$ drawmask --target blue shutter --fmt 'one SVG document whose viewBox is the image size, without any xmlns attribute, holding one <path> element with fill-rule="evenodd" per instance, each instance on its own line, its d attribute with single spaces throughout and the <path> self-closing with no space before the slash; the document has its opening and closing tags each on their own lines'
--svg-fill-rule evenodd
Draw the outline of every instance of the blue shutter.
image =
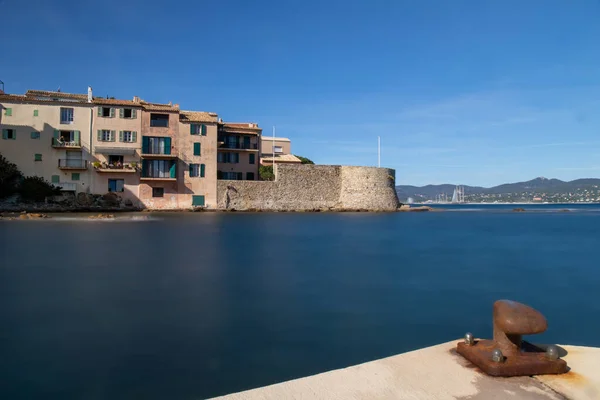
<svg viewBox="0 0 600 400">
<path fill-rule="evenodd" d="M 201 154 L 201 144 L 199 143 L 194 143 L 193 150 L 194 155 L 196 156 L 200 156 Z"/>
<path fill-rule="evenodd" d="M 170 155 L 171 153 L 171 139 L 170 137 L 166 137 L 165 140 L 165 144 L 164 149 L 165 153 L 163 154 Z"/>
<path fill-rule="evenodd" d="M 205 196 L 203 195 L 193 195 L 192 198 L 192 206 L 204 206 L 205 204 Z"/>
<path fill-rule="evenodd" d="M 143 136 L 142 139 L 142 154 L 149 154 L 149 137 Z"/>
<path fill-rule="evenodd" d="M 205 164 L 201 164 L 200 167 L 200 177 L 205 177 Z"/>
</svg>

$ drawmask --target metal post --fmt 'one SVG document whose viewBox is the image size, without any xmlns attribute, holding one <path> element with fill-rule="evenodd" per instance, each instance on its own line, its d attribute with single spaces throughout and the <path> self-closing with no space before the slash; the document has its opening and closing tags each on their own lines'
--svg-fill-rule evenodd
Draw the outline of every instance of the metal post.
<svg viewBox="0 0 600 400">
<path fill-rule="evenodd" d="M 381 167 L 380 160 L 381 151 L 380 146 L 380 136 L 378 136 L 378 167 Z"/>
</svg>

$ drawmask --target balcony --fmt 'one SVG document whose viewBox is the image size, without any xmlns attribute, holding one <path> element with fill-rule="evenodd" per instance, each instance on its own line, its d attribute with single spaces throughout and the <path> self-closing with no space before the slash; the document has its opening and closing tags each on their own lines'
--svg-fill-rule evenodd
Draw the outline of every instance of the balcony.
<svg viewBox="0 0 600 400">
<path fill-rule="evenodd" d="M 80 150 L 81 148 L 81 143 L 79 139 L 69 140 L 63 140 L 59 138 L 52 138 L 52 147 L 58 149 L 76 150 Z"/>
<path fill-rule="evenodd" d="M 178 155 L 174 154 L 154 153 L 142 153 L 141 156 L 142 158 L 153 159 L 176 159 Z"/>
<path fill-rule="evenodd" d="M 136 163 L 115 164 L 111 164 L 104 162 L 103 163 L 95 162 L 93 165 L 96 172 L 101 173 L 136 173 L 138 170 L 138 164 Z"/>
<path fill-rule="evenodd" d="M 236 142 L 234 143 L 228 142 L 226 137 L 218 137 L 219 150 L 239 150 L 258 151 L 258 143 L 250 143 Z"/>
<path fill-rule="evenodd" d="M 142 168 L 140 180 L 143 181 L 177 181 L 177 161 L 159 160 L 142 160 Z"/>
<path fill-rule="evenodd" d="M 68 182 L 60 182 L 56 184 L 54 184 L 54 185 L 61 188 L 59 189 L 62 191 L 76 191 L 77 187 L 77 185 L 76 183 Z"/>
<path fill-rule="evenodd" d="M 88 162 L 87 160 L 75 159 L 59 159 L 58 162 L 58 168 L 64 170 L 86 170 L 88 167 Z"/>
</svg>

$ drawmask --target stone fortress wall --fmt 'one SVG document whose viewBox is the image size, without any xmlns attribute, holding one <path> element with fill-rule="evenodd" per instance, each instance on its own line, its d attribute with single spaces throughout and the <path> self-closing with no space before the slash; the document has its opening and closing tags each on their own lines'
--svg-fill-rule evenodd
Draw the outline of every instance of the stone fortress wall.
<svg viewBox="0 0 600 400">
<path fill-rule="evenodd" d="M 276 181 L 249 181 L 217 180 L 217 204 L 218 209 L 246 211 L 250 210 L 273 211 L 329 211 L 356 210 L 379 211 L 395 211 L 399 205 L 395 187 L 395 170 L 385 168 L 344 166 L 275 164 Z"/>
</svg>

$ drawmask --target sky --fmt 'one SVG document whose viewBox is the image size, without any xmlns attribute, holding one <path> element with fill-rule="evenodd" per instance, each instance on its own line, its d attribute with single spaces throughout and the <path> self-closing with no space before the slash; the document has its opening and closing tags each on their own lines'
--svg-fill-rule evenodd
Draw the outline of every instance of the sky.
<svg viewBox="0 0 600 400">
<path fill-rule="evenodd" d="M 377 136 L 381 138 L 381 165 L 396 169 L 396 184 L 424 185 L 446 183 L 487 186 L 532 179 L 539 176 L 569 180 L 600 175 L 600 0 L 470 0 L 344 0 L 278 0 L 188 0 L 172 1 L 140 0 L 0 0 L 1 31 L 0 76 L 8 93 L 23 93 L 29 89 L 84 93 L 92 85 L 95 95 L 129 99 L 136 95 L 148 101 L 179 103 L 182 109 L 217 112 L 225 121 L 256 121 L 265 134 L 291 138 L 293 153 L 311 158 L 320 164 L 377 165 Z"/>
</svg>

